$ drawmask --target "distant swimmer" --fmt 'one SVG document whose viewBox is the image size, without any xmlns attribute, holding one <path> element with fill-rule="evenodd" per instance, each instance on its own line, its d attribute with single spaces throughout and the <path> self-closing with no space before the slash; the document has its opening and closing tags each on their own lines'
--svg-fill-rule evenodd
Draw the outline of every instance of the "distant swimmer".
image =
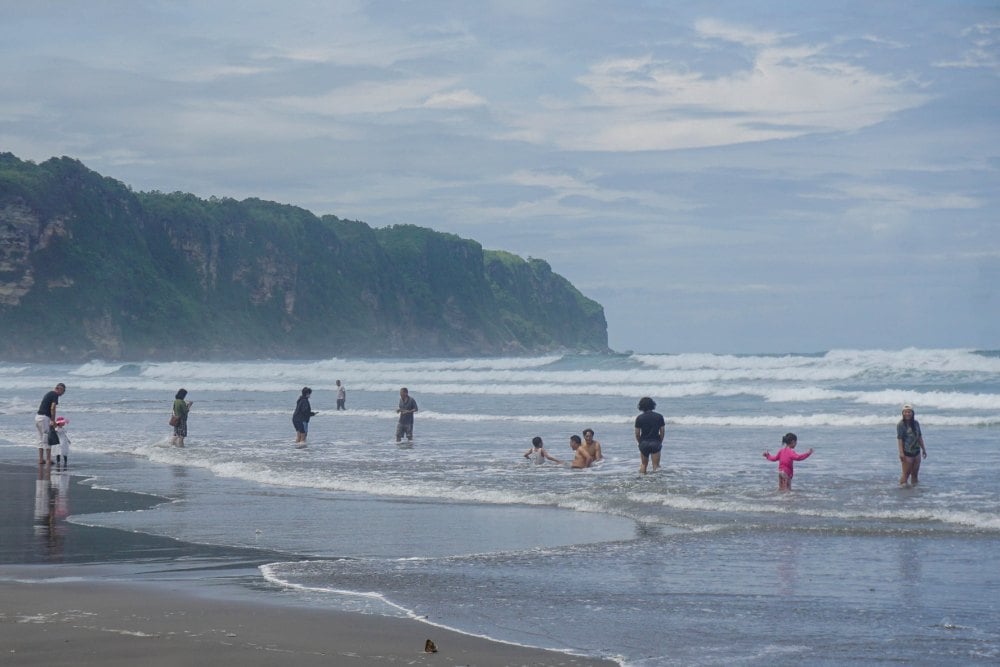
<svg viewBox="0 0 1000 667">
<path fill-rule="evenodd" d="M 782 437 L 782 442 L 783 446 L 776 455 L 772 455 L 766 449 L 762 455 L 770 461 L 779 461 L 778 474 L 778 489 L 784 491 L 791 490 L 791 485 L 793 474 L 793 462 L 803 460 L 811 456 L 814 450 L 811 447 L 807 452 L 800 454 L 795 452 L 795 448 L 797 444 L 797 436 L 793 433 L 788 433 Z"/>
<path fill-rule="evenodd" d="M 656 404 L 650 397 L 643 397 L 638 404 L 638 408 L 642 413 L 636 417 L 634 425 L 635 438 L 637 442 L 641 458 L 640 474 L 646 474 L 648 465 L 652 461 L 652 471 L 656 472 L 659 468 L 663 440 L 665 435 L 665 422 L 663 416 L 654 411 Z"/>
<path fill-rule="evenodd" d="M 595 433 L 593 429 L 588 428 L 583 431 L 583 446 L 586 447 L 588 453 L 595 462 L 602 460 L 603 456 L 600 442 L 594 438 Z"/>
<path fill-rule="evenodd" d="M 297 400 L 295 410 L 293 414 L 292 421 L 296 434 L 296 444 L 304 446 L 307 438 L 309 423 L 310 418 L 318 413 L 311 410 L 310 398 L 312 391 L 310 387 L 303 387 L 300 397 Z"/>
<path fill-rule="evenodd" d="M 575 455 L 571 465 L 572 468 L 585 468 L 590 466 L 593 460 L 586 448 L 583 445 L 580 436 L 573 434 L 570 438 L 570 446 Z"/>
<path fill-rule="evenodd" d="M 542 437 L 537 436 L 532 439 L 532 447 L 524 454 L 524 458 L 531 460 L 537 464 L 542 464 L 547 459 L 556 463 L 562 463 L 560 460 L 553 457 L 544 449 Z"/>
<path fill-rule="evenodd" d="M 905 404 L 902 409 L 902 418 L 897 425 L 897 441 L 898 453 L 902 469 L 902 474 L 899 482 L 899 486 L 905 486 L 908 482 L 912 485 L 917 485 L 921 459 L 926 459 L 927 454 L 919 422 L 914 418 L 915 412 L 910 404 Z"/>
<path fill-rule="evenodd" d="M 341 380 L 337 379 L 336 382 L 337 391 L 336 404 L 336 408 L 338 411 L 342 410 L 346 410 L 345 403 L 346 405 L 346 388 L 341 384 Z"/>
<path fill-rule="evenodd" d="M 399 417 L 396 429 L 395 439 L 397 443 L 401 442 L 402 437 L 405 435 L 408 441 L 412 442 L 413 436 L 414 413 L 418 411 L 418 407 L 416 401 L 409 395 L 407 387 L 400 388 L 400 398 L 397 410 Z"/>
</svg>

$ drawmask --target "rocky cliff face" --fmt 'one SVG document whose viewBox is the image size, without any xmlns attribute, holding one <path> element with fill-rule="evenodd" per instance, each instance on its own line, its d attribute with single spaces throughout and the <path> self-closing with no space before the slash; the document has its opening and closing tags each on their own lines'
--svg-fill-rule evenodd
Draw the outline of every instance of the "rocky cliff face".
<svg viewBox="0 0 1000 667">
<path fill-rule="evenodd" d="M 116 359 L 281 357 L 302 358 L 350 355 L 450 356 L 536 353 L 555 350 L 607 351 L 607 336 L 603 310 L 539 260 L 525 261 L 510 254 L 485 251 L 473 241 L 408 225 L 375 230 L 364 223 L 316 216 L 302 209 L 258 200 L 203 200 L 188 194 L 136 193 L 66 157 L 35 165 L 3 153 L 0 164 L 0 359 Z"/>
</svg>

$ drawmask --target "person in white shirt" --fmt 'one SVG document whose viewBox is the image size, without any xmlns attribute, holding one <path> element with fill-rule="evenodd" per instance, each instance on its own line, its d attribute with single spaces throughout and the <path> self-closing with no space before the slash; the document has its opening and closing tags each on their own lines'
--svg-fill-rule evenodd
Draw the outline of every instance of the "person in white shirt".
<svg viewBox="0 0 1000 667">
<path fill-rule="evenodd" d="M 56 455 L 56 465 L 62 464 L 64 466 L 68 465 L 68 455 L 71 442 L 66 429 L 70 421 L 64 417 L 60 416 L 55 421 L 55 430 L 59 440 L 59 448 Z"/>
</svg>

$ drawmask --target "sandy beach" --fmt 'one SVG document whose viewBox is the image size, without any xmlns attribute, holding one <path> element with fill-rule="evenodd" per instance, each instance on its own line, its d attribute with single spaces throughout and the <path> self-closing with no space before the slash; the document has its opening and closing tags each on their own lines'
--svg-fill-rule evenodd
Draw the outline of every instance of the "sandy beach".
<svg viewBox="0 0 1000 667">
<path fill-rule="evenodd" d="M 38 526 L 38 510 L 31 502 L 38 473 L 36 467 L 0 465 L 2 481 L 0 523 L 0 663 L 4 665 L 297 665 L 563 665 L 570 666 L 611 665 L 615 663 L 496 642 L 446 630 L 414 620 L 333 611 L 290 601 L 271 592 L 259 592 L 246 582 L 259 576 L 245 552 L 194 545 L 141 534 L 77 525 L 52 512 L 44 526 Z M 135 495 L 96 490 L 74 483 L 74 505 L 82 510 L 136 507 Z M 423 649 L 430 638 L 439 651 L 429 654 Z M 153 568 L 156 576 L 138 574 Z M 156 503 L 146 497 L 142 504 Z"/>
<path fill-rule="evenodd" d="M 149 666 L 200 665 L 465 665 L 498 666 L 521 665 L 608 665 L 612 663 L 498 643 L 443 630 L 412 621 L 310 609 L 263 602 L 208 599 L 152 585 L 109 583 L 62 582 L 49 584 L 1 582 L 0 587 L 0 665 L 145 665 Z M 424 653 L 426 639 L 434 640 L 438 653 Z"/>
</svg>

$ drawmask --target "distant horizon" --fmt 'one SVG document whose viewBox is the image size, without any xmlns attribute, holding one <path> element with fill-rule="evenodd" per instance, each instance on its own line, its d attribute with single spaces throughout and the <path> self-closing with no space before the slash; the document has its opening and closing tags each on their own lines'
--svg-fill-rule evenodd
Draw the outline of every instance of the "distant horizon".
<svg viewBox="0 0 1000 667">
<path fill-rule="evenodd" d="M 837 352 L 846 352 L 900 354 L 926 352 L 960 352 L 977 355 L 1000 356 L 1000 348 L 984 349 L 960 347 L 946 348 L 925 348 L 908 346 L 903 348 L 837 348 L 813 351 L 766 351 L 722 352 L 698 350 L 678 351 L 659 351 L 611 350 L 607 353 L 595 352 L 557 352 L 517 355 L 449 356 L 359 356 L 337 355 L 312 358 L 281 358 L 277 357 L 261 358 L 147 359 L 113 359 L 96 357 L 77 361 L 42 362 L 0 358 L 0 363 L 65 366 L 70 365 L 85 365 L 98 363 L 117 366 L 135 364 L 166 364 L 287 363 L 291 364 L 324 362 L 340 360 L 377 363 L 388 361 L 412 360 L 418 362 L 442 361 L 448 363 L 466 360 L 472 361 L 497 360 L 527 360 L 569 356 L 590 357 L 613 356 L 697 356 L 701 355 L 713 357 L 820 357 Z"/>
</svg>

